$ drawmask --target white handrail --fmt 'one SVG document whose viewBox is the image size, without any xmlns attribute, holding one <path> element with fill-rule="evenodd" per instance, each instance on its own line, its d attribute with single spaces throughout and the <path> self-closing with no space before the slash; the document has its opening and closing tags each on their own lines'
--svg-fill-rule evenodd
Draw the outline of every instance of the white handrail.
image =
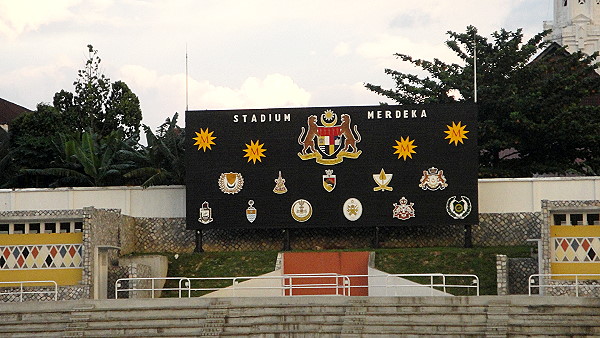
<svg viewBox="0 0 600 338">
<path fill-rule="evenodd" d="M 183 293 L 187 292 L 187 298 L 191 297 L 191 292 L 206 291 L 218 291 L 224 287 L 192 287 L 192 281 L 227 281 L 232 291 L 233 296 L 236 296 L 236 291 L 243 290 L 259 290 L 274 289 L 281 290 L 281 296 L 294 296 L 294 290 L 313 289 L 331 289 L 339 296 L 351 296 L 351 289 L 375 287 L 386 287 L 386 295 L 389 295 L 387 290 L 394 288 L 430 287 L 432 296 L 435 288 L 441 288 L 446 292 L 447 288 L 472 288 L 476 290 L 476 295 L 479 296 L 479 277 L 472 274 L 443 274 L 439 273 L 423 274 L 353 275 L 342 275 L 334 273 L 322 273 L 318 274 L 291 274 L 276 276 L 253 276 L 231 277 L 176 277 L 154 278 L 120 278 L 115 283 L 115 299 L 117 299 L 120 292 L 139 291 L 151 291 L 154 299 L 154 291 L 178 291 L 180 298 L 184 297 Z M 392 277 L 408 278 L 413 277 L 424 277 L 429 279 L 429 284 L 421 284 L 409 285 L 393 283 Z M 385 278 L 385 285 L 352 285 L 351 280 L 359 277 L 367 278 L 372 277 Z M 240 286 L 240 282 L 250 280 L 280 280 L 282 285 L 274 286 Z M 177 280 L 180 285 L 176 288 L 156 288 L 153 280 Z M 130 287 L 124 288 L 122 281 L 143 281 L 152 280 L 150 288 L 144 287 Z M 311 278 L 333 278 L 336 282 L 323 282 L 294 284 L 294 280 L 310 279 Z M 470 285 L 458 284 L 447 284 L 447 278 L 473 278 Z M 436 284 L 436 278 L 442 281 Z"/>
<path fill-rule="evenodd" d="M 43 280 L 39 281 L 12 281 L 0 282 L 0 287 L 2 287 L 1 285 L 11 285 L 19 284 L 19 291 L 9 292 L 0 292 L 0 295 L 4 295 L 19 294 L 19 298 L 20 302 L 23 302 L 23 294 L 50 294 L 54 293 L 54 301 L 57 301 L 58 291 L 58 286 L 56 281 L 52 280 Z M 54 286 L 54 291 L 50 290 L 46 291 L 42 290 L 32 291 L 24 291 L 24 284 L 39 284 L 41 283 L 46 284 L 50 284 Z M 43 285 L 32 285 L 32 287 L 37 286 L 45 286 Z"/>
<path fill-rule="evenodd" d="M 567 288 L 570 287 L 575 288 L 575 296 L 579 298 L 579 289 L 580 285 L 587 287 L 592 288 L 600 287 L 600 285 L 587 284 L 580 284 L 581 280 L 580 281 L 580 277 L 596 277 L 594 278 L 586 278 L 583 280 L 600 280 L 600 274 L 532 274 L 528 279 L 528 290 L 529 296 L 532 296 L 532 288 L 538 288 L 542 293 L 545 287 L 563 287 Z M 541 282 L 544 280 L 549 280 L 545 277 L 555 280 L 574 281 L 574 284 L 542 284 Z M 535 280 L 537 278 L 538 283 L 537 286 Z"/>
<path fill-rule="evenodd" d="M 120 278 L 115 281 L 115 299 L 118 299 L 119 292 L 140 291 L 151 291 L 151 298 L 155 298 L 155 291 L 179 291 L 179 298 L 182 298 L 182 291 L 188 291 L 188 298 L 189 296 L 189 288 L 191 284 L 189 283 L 189 279 L 185 277 L 160 277 L 156 278 L 144 277 L 138 277 L 134 278 Z M 122 282 L 129 281 L 145 281 L 147 280 L 151 281 L 151 288 L 122 288 Z M 155 287 L 155 280 L 177 280 L 180 286 L 176 288 L 164 288 L 166 287 L 158 288 Z M 182 286 L 182 281 L 187 281 L 187 283 Z"/>
<path fill-rule="evenodd" d="M 480 296 L 480 285 L 478 276 L 473 274 L 452 274 L 431 273 L 427 274 L 394 274 L 372 275 L 346 275 L 351 278 L 356 277 L 378 277 L 380 278 L 385 277 L 385 284 L 354 285 L 349 288 L 364 288 L 375 287 L 386 288 L 386 295 L 389 296 L 389 290 L 396 288 L 405 288 L 426 287 L 430 287 L 430 295 L 432 295 L 436 287 L 442 288 L 443 292 L 446 293 L 448 288 L 460 288 L 475 289 L 476 295 Z M 429 278 L 429 284 L 421 284 L 417 283 L 413 285 L 407 284 L 396 284 L 392 283 L 394 277 L 401 278 L 409 278 L 413 277 L 422 278 Z M 447 278 L 473 278 L 469 285 L 459 284 L 447 284 Z M 438 277 L 441 279 L 441 283 L 436 283 L 434 279 Z"/>
<path fill-rule="evenodd" d="M 277 276 L 253 276 L 231 277 L 191 277 L 186 279 L 190 284 L 194 281 L 199 281 L 218 280 L 229 281 L 230 286 L 235 297 L 236 291 L 240 290 L 259 289 L 280 289 L 283 296 L 287 295 L 292 296 L 294 289 L 335 289 L 335 295 L 341 295 L 350 296 L 350 281 L 347 276 L 331 273 L 325 274 L 293 274 Z M 250 280 L 281 280 L 281 286 L 240 286 L 240 282 Z M 300 284 L 294 284 L 292 279 L 318 278 L 320 279 L 330 277 L 335 278 L 336 282 L 332 283 Z M 184 289 L 188 291 L 188 297 L 191 292 L 198 291 L 216 291 L 222 289 L 221 287 L 207 287 L 195 288 L 190 286 Z"/>
</svg>

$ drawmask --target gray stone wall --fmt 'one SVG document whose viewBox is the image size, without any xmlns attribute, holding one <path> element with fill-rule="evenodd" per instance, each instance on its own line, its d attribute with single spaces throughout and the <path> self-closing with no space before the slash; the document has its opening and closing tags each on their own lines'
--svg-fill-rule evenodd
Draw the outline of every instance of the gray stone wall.
<svg viewBox="0 0 600 338">
<path fill-rule="evenodd" d="M 12 288 L 0 288 L 0 303 L 5 302 L 36 301 L 54 301 L 55 294 L 54 293 L 54 287 L 24 287 L 22 296 L 20 293 L 20 288 L 16 287 Z M 57 301 L 66 300 L 77 300 L 87 298 L 83 297 L 89 294 L 88 286 L 78 285 L 74 285 L 72 286 L 58 286 L 57 291 Z"/>
<path fill-rule="evenodd" d="M 551 296 L 568 296 L 591 297 L 600 297 L 600 281 L 596 280 L 578 280 L 577 283 L 575 281 L 553 280 L 546 280 L 545 283 L 553 286 L 544 287 L 544 295 Z"/>
<path fill-rule="evenodd" d="M 118 279 L 125 278 L 147 278 L 151 277 L 151 269 L 148 265 L 134 263 L 123 266 L 115 266 L 110 268 L 109 272 L 108 299 L 115 299 L 115 284 Z M 120 281 L 120 289 L 136 288 L 141 289 L 150 289 L 153 283 L 149 280 L 142 280 L 138 281 Z M 131 298 L 152 298 L 151 291 L 123 291 L 118 294 L 118 299 Z M 160 297 L 160 293 L 158 290 L 155 294 L 156 298 Z"/>
<path fill-rule="evenodd" d="M 479 224 L 473 227 L 473 244 L 480 246 L 504 246 L 527 245 L 527 239 L 539 239 L 542 223 L 542 215 L 538 212 L 533 213 L 485 213 L 479 214 Z"/>
<path fill-rule="evenodd" d="M 185 218 L 135 218 L 135 247 L 137 252 L 145 253 L 154 252 L 170 252 L 175 253 L 192 252 L 195 247 L 195 231 L 191 230 L 186 230 Z"/>
<path fill-rule="evenodd" d="M 43 210 L 21 211 L 0 211 L 0 218 L 7 218 L 18 217 L 42 219 L 46 217 L 53 218 L 64 216 L 79 216 L 83 218 L 83 210 L 79 209 L 74 210 Z"/>
<path fill-rule="evenodd" d="M 118 230 L 118 234 L 120 246 L 121 247 L 120 254 L 124 255 L 139 251 L 138 250 L 138 238 L 139 230 L 137 226 L 138 222 L 136 218 L 124 215 L 121 215 L 121 218 Z"/>
<path fill-rule="evenodd" d="M 130 278 L 130 266 L 111 266 L 108 270 L 108 276 L 107 299 L 115 299 L 115 284 L 118 279 L 123 278 Z M 128 298 L 122 294 L 119 298 Z"/>
<path fill-rule="evenodd" d="M 289 235 L 290 248 L 298 250 L 311 250 L 380 247 L 388 248 L 403 247 L 464 246 L 465 230 L 463 226 L 432 226 L 430 227 L 380 227 L 377 233 L 376 228 L 334 228 L 312 229 L 290 229 L 287 235 L 284 229 L 210 229 L 202 231 L 202 242 L 204 251 L 282 250 Z M 472 226 L 472 243 L 476 246 L 496 246 L 527 245 L 527 239 L 540 237 L 541 213 L 513 213 L 511 214 L 479 214 L 480 224 Z M 191 252 L 195 249 L 195 231 L 185 230 L 185 218 L 135 218 L 135 236 L 129 236 L 135 243 L 135 252 L 170 252 L 174 253 Z M 121 231 L 122 242 L 126 241 Z"/>
<path fill-rule="evenodd" d="M 437 226 L 433 225 L 429 227 L 380 227 L 378 231 L 374 228 L 333 228 L 311 229 L 289 229 L 289 247 L 298 250 L 311 250 L 379 247 L 387 248 L 406 247 L 463 246 L 465 242 L 465 228 L 461 226 Z M 472 244 L 476 246 L 501 246 L 528 245 L 527 239 L 540 238 L 541 222 L 541 213 L 512 213 L 508 214 L 479 214 L 480 223 L 471 227 L 472 233 Z M 211 229 L 202 231 L 203 249 L 207 251 L 280 250 L 284 247 L 286 236 L 284 229 L 259 229 L 255 230 L 241 229 Z M 194 246 L 193 232 L 186 239 L 186 249 L 193 250 Z M 172 229 L 167 227 L 167 232 L 162 235 L 167 236 Z M 161 234 L 154 232 L 153 237 L 159 238 Z"/>
<path fill-rule="evenodd" d="M 98 246 L 107 246 L 120 247 L 119 232 L 123 219 L 119 209 L 97 209 L 91 207 L 83 209 L 84 220 L 83 235 L 83 265 L 82 284 L 89 286 L 90 293 L 84 298 L 92 298 L 94 291 L 93 271 L 95 267 L 94 256 Z M 108 250 L 109 261 L 109 265 L 118 265 L 119 250 Z"/>
<path fill-rule="evenodd" d="M 496 255 L 497 267 L 497 295 L 510 295 L 529 294 L 529 277 L 533 274 L 537 274 L 538 269 L 537 264 L 537 259 L 533 258 L 509 258 L 505 255 Z M 531 292 L 537 294 L 537 288 Z"/>
<path fill-rule="evenodd" d="M 529 277 L 534 274 L 538 274 L 538 263 L 536 258 L 508 258 L 508 294 L 512 295 L 525 294 L 529 294 Z M 537 293 L 537 290 L 532 290 L 532 293 Z"/>
</svg>

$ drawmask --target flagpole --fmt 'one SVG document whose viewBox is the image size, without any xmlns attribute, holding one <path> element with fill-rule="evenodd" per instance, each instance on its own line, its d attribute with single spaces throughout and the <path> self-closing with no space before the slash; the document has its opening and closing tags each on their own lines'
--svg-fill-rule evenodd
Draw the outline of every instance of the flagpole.
<svg viewBox="0 0 600 338">
<path fill-rule="evenodd" d="M 477 103 L 477 73 L 476 75 L 477 69 L 477 58 L 476 39 L 476 34 L 474 34 L 474 102 Z"/>
<path fill-rule="evenodd" d="M 186 111 L 190 110 L 189 109 L 188 102 L 188 57 L 187 46 L 187 42 L 186 44 L 185 62 L 186 76 Z"/>
</svg>

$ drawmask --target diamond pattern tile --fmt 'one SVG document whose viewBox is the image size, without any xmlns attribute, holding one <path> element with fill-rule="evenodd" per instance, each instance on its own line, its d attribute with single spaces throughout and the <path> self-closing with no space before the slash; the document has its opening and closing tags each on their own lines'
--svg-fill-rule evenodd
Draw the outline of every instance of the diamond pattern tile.
<svg viewBox="0 0 600 338">
<path fill-rule="evenodd" d="M 53 244 L 51 245 L 18 245 L 0 246 L 0 270 L 9 270 L 51 268 L 82 268 L 82 244 Z"/>
<path fill-rule="evenodd" d="M 597 252 L 600 252 L 600 238 L 596 237 L 588 238 L 581 238 L 578 237 L 574 238 L 554 238 L 553 258 L 553 262 L 571 262 L 575 263 L 580 262 L 600 262 L 600 257 Z"/>
</svg>

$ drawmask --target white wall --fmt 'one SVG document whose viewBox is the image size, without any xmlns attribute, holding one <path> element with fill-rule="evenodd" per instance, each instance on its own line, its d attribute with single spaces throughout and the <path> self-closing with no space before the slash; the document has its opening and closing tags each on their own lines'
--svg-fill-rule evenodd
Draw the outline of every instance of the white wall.
<svg viewBox="0 0 600 338">
<path fill-rule="evenodd" d="M 600 199 L 600 177 L 568 177 L 566 178 L 519 178 L 497 179 L 483 179 L 479 180 L 479 213 L 535 212 L 541 211 L 541 200 L 596 200 Z"/>
<path fill-rule="evenodd" d="M 99 208 L 121 209 L 123 214 L 138 217 L 185 217 L 185 186 L 160 186 L 144 189 L 137 187 L 71 188 L 43 189 L 0 189 L 0 211 L 35 210 L 53 210 L 78 209 L 91 206 Z M 479 180 L 479 213 L 536 212 L 541 211 L 541 200 L 600 200 L 600 177 L 569 177 L 567 178 L 529 178 L 483 179 Z"/>
<path fill-rule="evenodd" d="M 92 206 L 96 208 L 115 209 L 121 209 L 123 214 L 138 217 L 185 217 L 185 186 L 160 186 L 144 189 L 137 187 L 96 187 L 74 188 L 40 189 L 18 189 L 14 190 L 0 189 L 0 211 L 45 210 L 79 209 Z"/>
</svg>

